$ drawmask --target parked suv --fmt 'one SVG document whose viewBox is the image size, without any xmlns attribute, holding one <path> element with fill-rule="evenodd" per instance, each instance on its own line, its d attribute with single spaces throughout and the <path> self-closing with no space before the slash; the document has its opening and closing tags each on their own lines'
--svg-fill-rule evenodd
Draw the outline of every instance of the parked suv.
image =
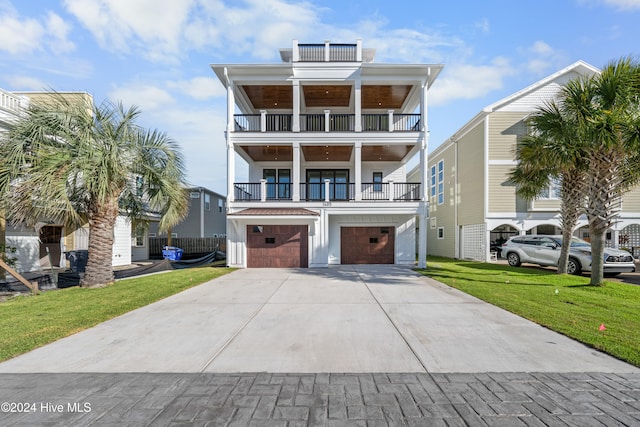
<svg viewBox="0 0 640 427">
<path fill-rule="evenodd" d="M 513 237 L 502 245 L 502 254 L 511 266 L 518 266 L 522 263 L 530 263 L 545 266 L 557 266 L 559 260 L 562 235 L 526 235 Z M 568 266 L 568 273 L 577 275 L 582 273 L 591 271 L 591 248 L 590 243 L 574 237 L 571 242 Z M 622 273 L 635 271 L 635 264 L 633 256 L 627 251 L 610 248 L 605 248 L 604 255 L 605 259 L 604 266 L 604 273 L 608 275 L 615 275 Z"/>
</svg>

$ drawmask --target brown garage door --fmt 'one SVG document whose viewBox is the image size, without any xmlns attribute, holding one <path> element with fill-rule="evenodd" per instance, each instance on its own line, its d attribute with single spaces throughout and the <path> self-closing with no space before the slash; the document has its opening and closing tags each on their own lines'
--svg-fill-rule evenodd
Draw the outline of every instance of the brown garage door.
<svg viewBox="0 0 640 427">
<path fill-rule="evenodd" d="M 395 227 L 341 227 L 341 264 L 394 264 L 395 231 Z"/>
<path fill-rule="evenodd" d="M 247 266 L 250 268 L 277 268 L 308 267 L 308 225 L 247 225 Z"/>
</svg>

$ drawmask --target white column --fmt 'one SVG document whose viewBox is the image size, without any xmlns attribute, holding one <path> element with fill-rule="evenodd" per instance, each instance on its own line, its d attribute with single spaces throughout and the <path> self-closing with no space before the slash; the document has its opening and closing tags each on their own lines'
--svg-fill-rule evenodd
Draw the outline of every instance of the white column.
<svg viewBox="0 0 640 427">
<path fill-rule="evenodd" d="M 261 132 L 266 132 L 266 117 L 267 111 L 265 110 L 260 110 L 261 117 L 260 118 L 260 126 Z"/>
<path fill-rule="evenodd" d="M 293 39 L 292 52 L 292 62 L 299 62 L 299 54 L 298 41 L 297 39 Z"/>
<path fill-rule="evenodd" d="M 227 78 L 227 126 L 225 134 L 227 146 L 227 202 L 234 202 L 235 160 L 235 152 L 232 140 L 233 133 L 235 129 L 235 123 L 234 114 L 235 108 L 234 85 L 232 81 L 228 79 L 227 70 L 226 67 L 224 71 Z"/>
<path fill-rule="evenodd" d="M 389 122 L 388 127 L 388 131 L 393 133 L 394 129 L 393 116 L 394 110 L 388 110 L 388 120 Z"/>
<path fill-rule="evenodd" d="M 354 145 L 355 154 L 354 152 L 354 162 L 355 184 L 355 201 L 362 201 L 362 163 L 361 159 L 362 143 L 357 141 Z"/>
<path fill-rule="evenodd" d="M 292 193 L 292 201 L 296 202 L 300 200 L 300 174 L 301 168 L 300 145 L 299 141 L 292 144 L 293 165 L 292 178 L 292 186 L 293 184 Z"/>
<path fill-rule="evenodd" d="M 227 132 L 233 132 L 235 129 L 235 120 L 234 116 L 235 108 L 234 85 L 233 81 L 229 80 L 227 82 Z M 225 75 L 227 74 L 227 70 L 225 67 Z"/>
<path fill-rule="evenodd" d="M 362 62 L 362 39 L 358 38 L 356 41 L 356 61 L 361 62 Z"/>
<path fill-rule="evenodd" d="M 292 132 L 300 132 L 300 110 L 301 106 L 300 87 L 300 82 L 297 80 L 295 80 L 292 87 L 293 93 L 292 92 L 293 99 Z"/>
<path fill-rule="evenodd" d="M 324 110 L 325 120 L 325 132 L 329 132 L 330 130 L 330 110 Z"/>
<path fill-rule="evenodd" d="M 354 132 L 362 132 L 362 125 L 361 90 L 362 83 L 360 79 L 355 81 L 354 105 L 355 109 L 355 121 Z"/>
<path fill-rule="evenodd" d="M 234 202 L 234 191 L 235 169 L 235 152 L 233 144 L 230 140 L 231 138 L 231 133 L 226 131 L 227 145 L 227 202 Z"/>
<path fill-rule="evenodd" d="M 325 197 L 325 202 L 329 202 L 330 200 L 330 180 L 326 179 L 325 181 L 324 179 Z"/>
<path fill-rule="evenodd" d="M 420 108 L 421 112 L 421 130 L 423 134 L 420 150 L 421 192 L 422 195 L 421 200 L 428 201 L 428 173 L 429 169 L 428 164 L 428 152 L 429 132 L 427 122 L 427 113 L 428 91 L 427 82 L 424 82 L 422 87 Z"/>
<path fill-rule="evenodd" d="M 395 181 L 392 180 L 388 181 L 388 186 L 389 190 L 388 199 L 389 201 L 393 201 L 394 197 L 394 182 Z"/>
<path fill-rule="evenodd" d="M 426 268 L 427 238 L 428 216 L 428 202 L 424 201 L 420 203 L 418 219 L 419 232 L 418 241 L 418 268 Z"/>
<path fill-rule="evenodd" d="M 324 57 L 325 62 L 329 62 L 330 60 L 330 41 L 326 40 L 325 42 L 325 46 Z"/>
<path fill-rule="evenodd" d="M 260 182 L 260 186 L 261 202 L 265 202 L 266 201 L 267 193 L 267 180 L 265 179 L 261 179 Z"/>
</svg>

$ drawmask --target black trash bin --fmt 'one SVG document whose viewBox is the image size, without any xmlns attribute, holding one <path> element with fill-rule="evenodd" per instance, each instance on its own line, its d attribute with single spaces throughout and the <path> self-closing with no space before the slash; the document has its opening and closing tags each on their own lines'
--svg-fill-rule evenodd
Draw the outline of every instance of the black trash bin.
<svg viewBox="0 0 640 427">
<path fill-rule="evenodd" d="M 75 250 L 71 251 L 65 252 L 65 258 L 70 261 L 71 271 L 75 273 L 85 273 L 86 266 L 88 259 L 88 250 Z"/>
</svg>

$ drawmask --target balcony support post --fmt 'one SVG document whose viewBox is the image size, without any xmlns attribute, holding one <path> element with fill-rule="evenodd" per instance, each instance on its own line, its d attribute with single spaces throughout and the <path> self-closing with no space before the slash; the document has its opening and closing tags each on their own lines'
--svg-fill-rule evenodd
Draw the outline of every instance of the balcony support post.
<svg viewBox="0 0 640 427">
<path fill-rule="evenodd" d="M 394 110 L 388 110 L 388 131 L 393 133 L 394 129 L 393 116 Z"/>
<path fill-rule="evenodd" d="M 324 56 L 324 60 L 325 62 L 329 62 L 330 60 L 330 41 L 326 39 L 325 43 Z"/>
<path fill-rule="evenodd" d="M 330 132 L 330 110 L 324 110 L 325 120 L 325 132 Z"/>
<path fill-rule="evenodd" d="M 361 162 L 362 156 L 361 154 L 362 150 L 362 142 L 356 142 L 354 146 L 354 162 L 355 184 L 355 201 L 361 201 L 362 199 L 362 160 Z"/>
<path fill-rule="evenodd" d="M 362 83 L 359 77 L 355 82 L 354 104 L 355 108 L 355 121 L 354 132 L 362 132 L 362 108 L 361 95 L 362 89 L 361 91 Z"/>
<path fill-rule="evenodd" d="M 267 180 L 265 179 L 261 179 L 260 182 L 260 198 L 261 202 L 265 202 L 266 201 L 267 193 Z"/>
<path fill-rule="evenodd" d="M 295 141 L 292 145 L 293 164 L 292 179 L 293 184 L 292 193 L 292 201 L 296 202 L 300 202 L 300 165 L 301 161 L 300 152 L 300 143 Z"/>
<path fill-rule="evenodd" d="M 299 62 L 299 52 L 298 41 L 297 39 L 293 39 L 292 54 L 292 62 Z"/>
<path fill-rule="evenodd" d="M 292 132 L 300 132 L 300 107 L 301 103 L 300 88 L 300 82 L 294 79 L 292 88 L 293 104 L 292 127 Z"/>
<path fill-rule="evenodd" d="M 260 110 L 261 117 L 260 118 L 260 126 L 261 132 L 266 132 L 266 117 L 267 111 L 265 110 Z"/>
<path fill-rule="evenodd" d="M 325 196 L 324 201 L 326 202 L 330 202 L 330 180 L 326 179 L 324 181 Z"/>
<path fill-rule="evenodd" d="M 422 201 L 419 208 L 420 212 L 417 226 L 419 227 L 418 234 L 418 268 L 423 269 L 427 267 L 426 261 L 427 247 L 427 238 L 428 216 L 428 202 Z"/>
<path fill-rule="evenodd" d="M 226 133 L 227 143 L 227 202 L 234 202 L 235 198 L 234 184 L 235 174 L 235 152 L 233 144 L 230 140 L 230 133 L 228 132 Z"/>
<path fill-rule="evenodd" d="M 389 192 L 388 197 L 389 201 L 393 201 L 394 199 L 394 182 L 395 181 L 392 180 L 388 181 L 388 190 Z"/>
<path fill-rule="evenodd" d="M 360 38 L 359 37 L 356 41 L 356 61 L 358 62 L 362 62 L 362 39 Z"/>
</svg>

